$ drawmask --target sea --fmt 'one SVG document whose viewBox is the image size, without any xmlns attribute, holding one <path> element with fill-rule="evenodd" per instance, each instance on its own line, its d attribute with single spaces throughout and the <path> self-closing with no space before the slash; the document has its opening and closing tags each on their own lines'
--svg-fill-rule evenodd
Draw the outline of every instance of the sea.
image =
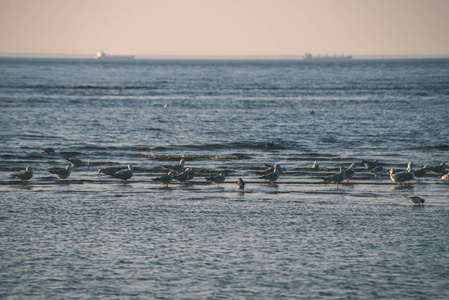
<svg viewBox="0 0 449 300">
<path fill-rule="evenodd" d="M 449 182 L 441 179 L 443 173 L 432 173 L 403 185 L 392 182 L 388 173 L 375 178 L 361 162 L 375 160 L 386 169 L 404 170 L 411 161 L 414 169 L 449 163 L 449 59 L 356 59 L 345 61 L 306 61 L 290 59 L 138 59 L 127 61 L 100 61 L 92 59 L 0 58 L 0 299 L 449 299 Z M 195 178 L 183 184 L 174 181 L 165 186 L 153 180 L 168 173 L 181 160 L 196 172 Z M 135 173 L 125 182 L 97 171 L 110 167 L 125 168 L 131 164 Z M 354 163 L 355 176 L 337 185 L 323 180 Z M 73 167 L 68 178 L 60 180 L 48 171 L 52 168 L 65 168 L 73 157 L 83 164 Z M 267 164 L 283 166 L 279 178 L 272 183 L 262 179 Z M 25 183 L 10 176 L 28 167 L 33 170 L 33 177 Z M 225 183 L 215 184 L 205 179 L 222 172 L 226 175 Z M 413 205 L 403 195 L 423 197 L 425 205 Z M 246 183 L 244 190 L 236 188 L 239 177 Z"/>
</svg>

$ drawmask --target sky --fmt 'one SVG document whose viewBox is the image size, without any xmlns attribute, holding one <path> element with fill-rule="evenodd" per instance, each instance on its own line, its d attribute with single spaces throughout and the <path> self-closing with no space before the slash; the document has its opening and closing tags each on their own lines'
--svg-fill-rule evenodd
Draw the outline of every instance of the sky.
<svg viewBox="0 0 449 300">
<path fill-rule="evenodd" d="M 101 50 L 109 54 L 229 56 L 266 55 L 302 55 L 308 51 L 315 54 L 382 55 L 449 55 L 449 0 L 124 0 L 0 0 L 0 53 L 79 54 L 93 54 Z"/>
</svg>

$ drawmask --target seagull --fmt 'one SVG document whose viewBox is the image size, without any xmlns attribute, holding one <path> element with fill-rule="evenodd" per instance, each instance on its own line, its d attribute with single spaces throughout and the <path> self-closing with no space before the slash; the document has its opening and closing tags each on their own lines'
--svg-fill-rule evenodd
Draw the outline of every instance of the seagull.
<svg viewBox="0 0 449 300">
<path fill-rule="evenodd" d="M 69 177 L 71 173 L 71 165 L 67 165 L 66 168 L 52 168 L 48 171 L 51 173 L 55 175 L 58 179 L 63 180 Z"/>
<path fill-rule="evenodd" d="M 355 163 L 352 163 L 348 169 L 345 169 L 345 178 L 349 184 L 349 179 L 353 177 L 355 173 Z"/>
<path fill-rule="evenodd" d="M 428 170 L 433 173 L 440 174 L 442 174 L 446 172 L 446 169 L 447 167 L 445 163 L 441 163 L 440 165 L 431 167 L 428 167 Z"/>
<path fill-rule="evenodd" d="M 275 164 L 273 169 L 272 172 L 270 172 L 266 171 L 262 176 L 261 178 L 265 179 L 265 180 L 270 182 L 270 185 L 279 178 L 280 170 L 281 169 L 280 165 Z"/>
<path fill-rule="evenodd" d="M 413 205 L 424 205 L 425 200 L 423 198 L 416 196 L 409 196 L 403 195 L 406 199 L 410 201 Z"/>
<path fill-rule="evenodd" d="M 266 175 L 274 172 L 274 167 L 277 166 L 279 170 L 279 174 L 282 174 L 286 172 L 286 169 L 284 168 L 279 164 L 272 165 L 264 163 L 266 169 L 262 174 L 262 175 Z"/>
<path fill-rule="evenodd" d="M 317 162 L 316 160 L 312 166 L 313 169 L 318 169 L 319 167 L 318 163 Z"/>
<path fill-rule="evenodd" d="M 108 167 L 106 168 L 102 168 L 98 170 L 98 174 L 99 176 L 101 172 L 102 173 L 106 175 L 110 175 L 112 176 L 113 174 L 126 168 L 127 167 Z"/>
<path fill-rule="evenodd" d="M 406 172 L 411 172 L 412 170 L 413 163 L 411 162 L 409 162 L 407 166 Z"/>
<path fill-rule="evenodd" d="M 420 180 L 420 178 L 424 177 L 427 173 L 428 169 L 427 166 L 423 166 L 425 167 L 414 170 L 414 175 L 417 179 L 418 183 Z"/>
<path fill-rule="evenodd" d="M 31 179 L 33 177 L 33 173 L 31 168 L 28 166 L 27 165 L 26 169 L 14 174 L 11 174 L 11 177 L 14 178 L 18 179 L 22 181 L 26 181 Z"/>
<path fill-rule="evenodd" d="M 188 168 L 187 172 L 188 176 L 188 179 L 186 180 L 190 180 L 189 181 L 193 179 L 195 177 L 196 173 L 196 171 L 192 168 Z"/>
<path fill-rule="evenodd" d="M 390 177 L 393 182 L 401 185 L 406 182 L 410 181 L 414 178 L 413 174 L 413 170 L 412 172 L 406 172 L 408 171 L 397 173 L 394 172 L 394 169 L 390 169 Z"/>
<path fill-rule="evenodd" d="M 376 178 L 381 176 L 382 175 L 387 173 L 389 171 L 381 166 L 378 166 L 374 168 L 369 171 L 372 175 L 373 174 Z"/>
<path fill-rule="evenodd" d="M 367 169 L 370 170 L 378 166 L 378 162 L 377 160 L 369 161 L 362 160 L 362 162 Z"/>
<path fill-rule="evenodd" d="M 338 184 L 344 181 L 345 177 L 345 171 L 344 167 L 340 167 L 340 172 L 336 174 L 329 176 L 324 179 L 324 181 L 328 181 L 334 183 L 336 183 L 337 187 L 337 191 L 338 189 Z"/>
<path fill-rule="evenodd" d="M 449 181 L 449 173 L 447 174 L 442 176 L 441 179 Z"/>
<path fill-rule="evenodd" d="M 73 158 L 67 158 L 66 160 L 70 163 L 72 167 L 83 166 L 88 165 L 88 163 L 80 160 L 81 159 Z"/>
<path fill-rule="evenodd" d="M 217 184 L 218 187 L 219 185 L 219 184 L 224 182 L 225 180 L 225 174 L 224 172 L 220 172 L 219 175 L 215 176 L 211 176 L 206 178 L 207 181 L 212 182 Z"/>
<path fill-rule="evenodd" d="M 245 184 L 243 180 L 241 179 L 243 178 L 239 178 L 237 183 L 238 191 L 242 190 L 243 192 L 245 185 Z"/>
<path fill-rule="evenodd" d="M 133 168 L 131 164 L 125 169 L 123 169 L 116 172 L 111 175 L 112 177 L 120 179 L 124 181 L 125 182 L 133 176 Z"/>
<path fill-rule="evenodd" d="M 181 159 L 178 165 L 170 166 L 164 166 L 171 171 L 176 173 L 181 172 L 185 169 L 184 164 L 184 159 Z"/>
<path fill-rule="evenodd" d="M 274 142 L 272 141 L 270 141 L 265 144 L 265 149 L 266 149 L 268 150 L 273 148 L 274 146 Z"/>
<path fill-rule="evenodd" d="M 171 183 L 174 177 L 174 175 L 171 171 L 167 173 L 169 174 L 163 176 L 152 179 L 154 181 L 164 185 L 164 186 L 168 187 L 168 184 Z"/>
<path fill-rule="evenodd" d="M 189 180 L 190 176 L 190 168 L 185 168 L 183 172 L 173 177 L 173 181 L 174 180 L 182 184 L 188 180 Z"/>
<path fill-rule="evenodd" d="M 55 152 L 55 150 L 53 148 L 49 147 L 42 150 L 43 153 L 47 153 L 54 154 Z"/>
</svg>

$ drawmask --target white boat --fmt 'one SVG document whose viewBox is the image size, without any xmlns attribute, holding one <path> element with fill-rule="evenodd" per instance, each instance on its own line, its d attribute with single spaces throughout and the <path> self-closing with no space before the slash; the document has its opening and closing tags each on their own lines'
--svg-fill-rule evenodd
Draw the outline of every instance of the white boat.
<svg viewBox="0 0 449 300">
<path fill-rule="evenodd" d="M 96 59 L 101 60 L 112 60 L 116 61 L 125 60 L 132 60 L 134 59 L 134 55 L 108 55 L 104 52 L 103 51 L 99 51 L 96 55 Z"/>
<path fill-rule="evenodd" d="M 333 56 L 324 55 L 320 55 L 314 56 L 309 52 L 305 54 L 303 58 L 305 60 L 311 60 L 316 61 L 321 60 L 325 61 L 332 60 L 332 61 L 337 60 L 351 60 L 352 58 L 352 56 L 338 55 L 334 54 Z"/>
</svg>

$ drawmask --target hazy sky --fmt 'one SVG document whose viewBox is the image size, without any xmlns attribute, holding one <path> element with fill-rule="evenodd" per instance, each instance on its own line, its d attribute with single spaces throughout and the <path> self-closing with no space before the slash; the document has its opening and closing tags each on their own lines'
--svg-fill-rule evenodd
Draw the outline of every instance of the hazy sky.
<svg viewBox="0 0 449 300">
<path fill-rule="evenodd" d="M 127 0 L 123 1 L 107 0 L 0 0 L 0 53 L 94 54 L 100 50 L 112 54 L 158 55 L 301 55 L 308 51 L 315 53 L 342 53 L 356 55 L 449 55 L 449 0 L 214 0 Z"/>
</svg>

